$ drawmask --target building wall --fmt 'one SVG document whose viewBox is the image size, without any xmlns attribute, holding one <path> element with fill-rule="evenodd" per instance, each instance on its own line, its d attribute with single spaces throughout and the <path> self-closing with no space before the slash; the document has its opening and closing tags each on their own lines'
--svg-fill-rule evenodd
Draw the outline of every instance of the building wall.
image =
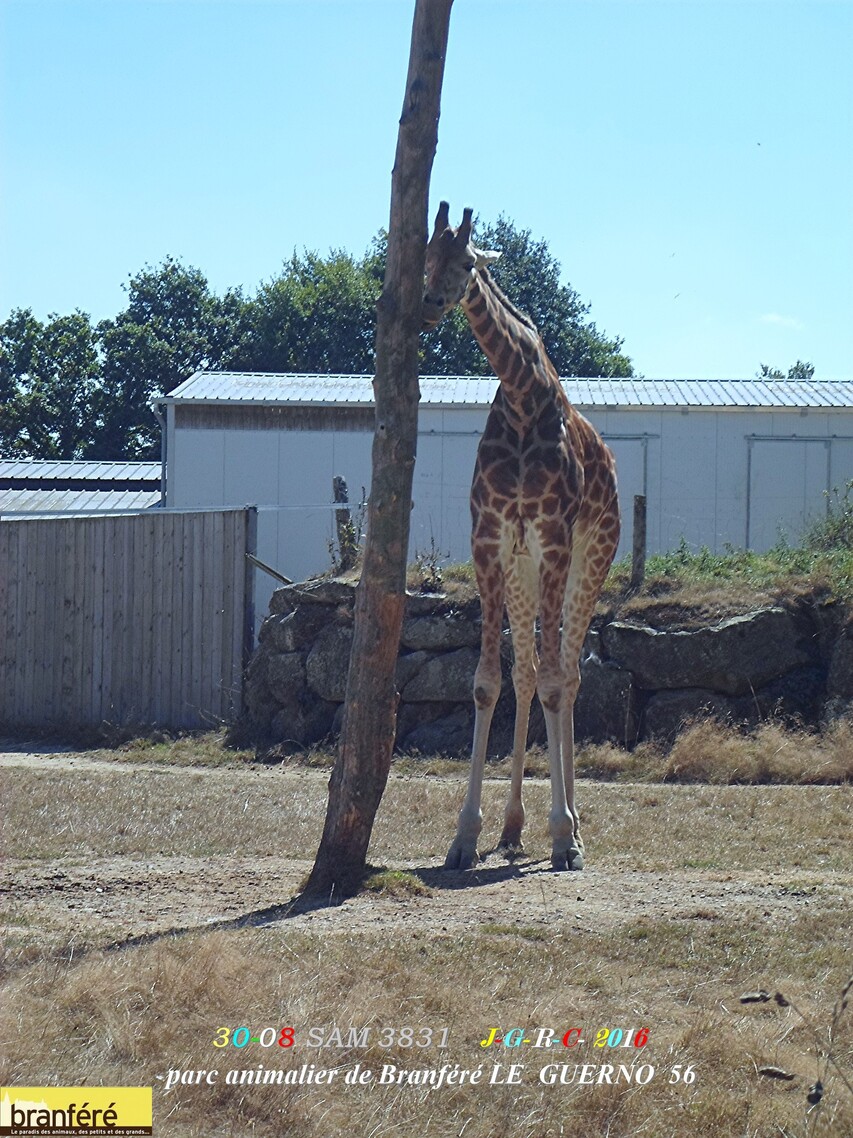
<svg viewBox="0 0 853 1138">
<path fill-rule="evenodd" d="M 616 455 L 623 520 L 620 557 L 631 553 L 633 495 L 646 493 L 648 505 L 648 552 L 675 549 L 683 539 L 692 550 L 706 546 L 719 553 L 728 545 L 766 549 L 774 544 L 782 530 L 794 541 L 808 521 L 826 509 L 825 492 L 853 477 L 853 411 L 799 412 L 698 408 L 690 410 L 639 408 L 628 410 L 594 410 L 587 413 Z M 339 474 L 347 480 L 351 502 L 357 503 L 370 485 L 373 412 L 371 408 L 245 408 L 238 406 L 200 408 L 169 408 L 167 505 L 174 507 L 259 505 L 258 556 L 296 581 L 328 568 L 334 531 L 331 478 Z M 410 559 L 433 550 L 442 558 L 465 561 L 470 555 L 468 497 L 476 450 L 488 409 L 423 407 L 420 414 L 417 464 L 414 477 Z M 260 612 L 268 596 L 265 584 L 257 598 Z"/>
</svg>

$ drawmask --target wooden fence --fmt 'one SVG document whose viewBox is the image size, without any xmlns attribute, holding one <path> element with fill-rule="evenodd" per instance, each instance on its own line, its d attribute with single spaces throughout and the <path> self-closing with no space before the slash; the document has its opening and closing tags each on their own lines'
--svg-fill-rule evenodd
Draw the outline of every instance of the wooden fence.
<svg viewBox="0 0 853 1138">
<path fill-rule="evenodd" d="M 146 511 L 135 515 L 0 520 L 0 728 L 57 728 L 104 724 L 196 727 L 229 721 L 240 711 L 242 670 L 252 636 L 251 571 L 245 554 L 255 552 L 255 509 L 194 512 Z"/>
</svg>

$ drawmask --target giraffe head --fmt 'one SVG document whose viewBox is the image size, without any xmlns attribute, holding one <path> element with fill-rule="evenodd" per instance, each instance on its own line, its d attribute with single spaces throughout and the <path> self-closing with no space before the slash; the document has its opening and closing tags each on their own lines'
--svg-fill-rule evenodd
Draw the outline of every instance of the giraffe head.
<svg viewBox="0 0 853 1138">
<path fill-rule="evenodd" d="M 433 234 L 427 246 L 425 268 L 426 278 L 423 305 L 423 325 L 426 330 L 437 324 L 446 313 L 462 300 L 477 270 L 497 260 L 500 256 L 500 252 L 479 250 L 471 244 L 471 234 L 473 209 L 463 209 L 463 221 L 455 231 L 449 224 L 449 204 L 442 201 L 436 216 Z"/>
</svg>

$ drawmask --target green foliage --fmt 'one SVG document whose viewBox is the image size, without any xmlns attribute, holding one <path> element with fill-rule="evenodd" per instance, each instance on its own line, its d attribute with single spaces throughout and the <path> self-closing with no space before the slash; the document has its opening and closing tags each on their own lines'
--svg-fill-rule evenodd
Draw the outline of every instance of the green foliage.
<svg viewBox="0 0 853 1138">
<path fill-rule="evenodd" d="M 248 307 L 239 292 L 228 292 L 221 300 L 210 291 L 206 277 L 198 270 L 169 257 L 158 268 L 146 267 L 128 282 L 128 307 L 113 320 L 104 320 L 97 326 L 102 354 L 102 377 L 94 404 L 93 432 L 88 455 L 105 459 L 155 457 L 159 452 L 159 428 L 150 410 L 150 400 L 168 392 L 199 369 L 227 366 L 249 335 Z"/>
<path fill-rule="evenodd" d="M 168 257 L 160 267 L 147 267 L 128 282 L 128 305 L 115 319 L 102 321 L 94 329 L 88 316 L 80 311 L 66 317 L 51 316 L 44 324 L 26 310 L 15 311 L 0 328 L 0 457 L 138 459 L 159 455 L 160 430 L 149 404 L 152 398 L 167 393 L 199 368 L 226 366 L 249 333 L 245 302 L 237 291 L 217 299 L 201 272 Z"/>
<path fill-rule="evenodd" d="M 780 379 L 807 381 L 813 379 L 815 368 L 813 364 L 799 360 L 788 368 L 787 375 L 777 368 L 772 368 L 768 365 L 762 363 L 756 375 L 757 378 L 775 380 Z"/>
<path fill-rule="evenodd" d="M 294 253 L 274 279 L 262 285 L 252 299 L 233 289 L 220 298 L 212 292 L 203 273 L 170 257 L 156 267 L 147 266 L 128 280 L 126 309 L 94 326 L 82 312 L 41 322 L 28 311 L 15 311 L 0 327 L 0 456 L 118 459 L 151 458 L 159 453 L 160 431 L 149 404 L 202 368 L 318 373 L 371 374 L 374 369 L 375 308 L 384 275 L 387 235 L 381 232 L 361 258 L 336 249 L 324 257 L 315 252 Z M 621 352 L 622 340 L 604 337 L 588 319 L 588 307 L 560 278 L 560 267 L 546 244 L 502 216 L 494 225 L 480 228 L 474 238 L 482 246 L 503 251 L 494 275 L 513 301 L 537 322 L 555 366 L 562 375 L 632 375 L 631 361 Z M 489 366 L 459 308 L 422 339 L 422 374 L 490 374 Z"/>
<path fill-rule="evenodd" d="M 853 480 L 848 480 L 842 493 L 837 487 L 827 494 L 827 509 L 826 516 L 813 522 L 806 532 L 802 543 L 807 549 L 822 553 L 840 553 L 844 551 L 853 552 Z"/>
<path fill-rule="evenodd" d="M 327 259 L 311 252 L 291 256 L 279 277 L 261 287 L 256 298 L 247 308 L 247 334 L 233 357 L 235 366 L 250 370 L 336 374 L 341 373 L 368 374 L 373 372 L 373 345 L 375 330 L 375 306 L 380 286 L 370 271 L 367 257 L 359 261 L 344 251 L 332 250 Z"/>
<path fill-rule="evenodd" d="M 829 592 L 842 599 L 853 599 L 853 544 L 848 544 L 853 523 L 849 511 L 846 520 L 814 526 L 796 547 L 781 539 L 774 548 L 764 553 L 732 548 L 721 554 L 715 554 L 706 547 L 692 553 L 683 540 L 676 550 L 647 558 L 643 593 L 654 595 L 666 593 L 669 588 L 697 585 L 706 588 L 716 586 L 742 586 L 745 590 L 764 591 L 790 587 Z M 608 591 L 627 592 L 631 569 L 630 557 L 613 564 L 607 584 Z M 843 540 L 825 540 L 826 534 L 841 531 L 847 535 Z"/>
<path fill-rule="evenodd" d="M 17 310 L 0 328 L 0 387 L 3 397 L 3 411 L 0 417 L 0 448 L 4 455 L 26 457 L 34 455 L 45 458 L 77 457 L 83 452 L 90 430 L 91 406 L 99 375 L 99 360 L 96 336 L 87 315 L 77 312 L 65 317 L 52 316 L 42 324 L 27 310 Z"/>
</svg>

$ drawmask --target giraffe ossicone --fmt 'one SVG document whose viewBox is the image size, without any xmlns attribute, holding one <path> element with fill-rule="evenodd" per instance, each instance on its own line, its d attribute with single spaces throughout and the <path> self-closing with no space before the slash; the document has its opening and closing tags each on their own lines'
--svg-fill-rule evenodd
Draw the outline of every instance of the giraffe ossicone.
<svg viewBox="0 0 853 1138">
<path fill-rule="evenodd" d="M 525 815 L 522 786 L 530 708 L 534 692 L 540 696 L 546 724 L 551 782 L 551 864 L 557 870 L 583 868 L 583 848 L 575 799 L 573 710 L 580 680 L 579 657 L 596 603 L 619 542 L 620 526 L 614 458 L 595 429 L 570 405 L 534 322 L 511 303 L 492 279 L 487 267 L 499 254 L 477 249 L 471 242 L 473 210 L 465 208 L 459 228 L 450 227 L 448 203 L 441 202 L 426 255 L 426 279 L 423 306 L 424 327 L 430 328 L 459 303 L 500 382 L 478 450 L 471 492 L 472 552 L 482 608 L 481 654 L 474 680 L 475 721 L 470 776 L 456 834 L 445 861 L 446 868 L 467 869 L 479 861 L 478 842 L 482 827 L 481 794 L 490 727 L 501 684 L 500 643 L 504 606 L 508 612 L 514 651 L 513 680 L 516 702 L 510 789 L 499 847 L 520 850 Z M 534 634 L 537 615 L 540 623 L 539 652 Z"/>
</svg>

